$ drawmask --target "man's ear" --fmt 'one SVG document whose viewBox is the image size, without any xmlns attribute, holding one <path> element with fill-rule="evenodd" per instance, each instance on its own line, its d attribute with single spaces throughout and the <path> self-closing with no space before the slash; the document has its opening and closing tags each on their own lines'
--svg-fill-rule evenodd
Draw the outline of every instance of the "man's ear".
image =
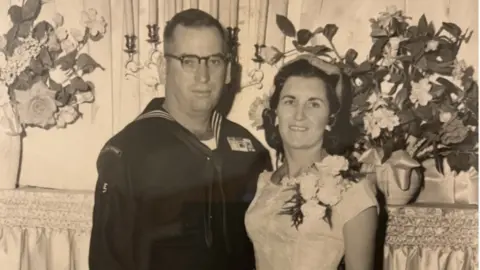
<svg viewBox="0 0 480 270">
<path fill-rule="evenodd" d="M 225 84 L 229 84 L 231 81 L 231 73 L 232 63 L 230 62 L 228 62 L 226 70 L 225 83 Z"/>
</svg>

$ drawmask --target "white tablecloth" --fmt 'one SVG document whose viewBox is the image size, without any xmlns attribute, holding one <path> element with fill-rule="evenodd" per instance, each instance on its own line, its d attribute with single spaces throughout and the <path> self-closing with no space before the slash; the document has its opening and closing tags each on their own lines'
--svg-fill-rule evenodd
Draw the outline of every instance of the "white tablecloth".
<svg viewBox="0 0 480 270">
<path fill-rule="evenodd" d="M 88 270 L 88 254 L 93 204 L 93 193 L 29 188 L 0 191 L 0 270 Z M 397 207 L 389 206 L 387 210 L 389 216 L 384 249 L 384 270 L 466 270 L 477 269 L 477 239 L 478 215 L 476 206 L 448 205 L 410 205 Z"/>
</svg>

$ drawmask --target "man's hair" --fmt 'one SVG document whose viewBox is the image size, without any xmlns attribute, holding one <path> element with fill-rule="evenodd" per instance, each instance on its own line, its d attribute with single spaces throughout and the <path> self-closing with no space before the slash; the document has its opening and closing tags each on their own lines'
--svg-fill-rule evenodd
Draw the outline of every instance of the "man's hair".
<svg viewBox="0 0 480 270">
<path fill-rule="evenodd" d="M 175 28 L 179 25 L 186 27 L 196 28 L 205 27 L 212 27 L 218 30 L 225 44 L 225 48 L 227 48 L 227 39 L 226 32 L 224 28 L 219 21 L 208 13 L 198 9 L 187 9 L 176 14 L 168 21 L 164 29 L 163 35 L 164 49 L 166 52 L 166 46 L 172 41 Z"/>
</svg>

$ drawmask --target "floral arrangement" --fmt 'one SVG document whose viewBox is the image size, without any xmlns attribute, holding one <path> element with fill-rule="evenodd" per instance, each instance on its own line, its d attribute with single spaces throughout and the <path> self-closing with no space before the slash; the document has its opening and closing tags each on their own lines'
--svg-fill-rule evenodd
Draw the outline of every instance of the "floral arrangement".
<svg viewBox="0 0 480 270">
<path fill-rule="evenodd" d="M 21 123 L 21 128 L 16 132 L 22 132 L 25 127 L 36 127 L 47 129 L 52 127 L 63 128 L 77 120 L 82 115 L 79 111 L 79 105 L 83 103 L 89 103 L 94 101 L 95 85 L 91 82 L 85 80 L 83 76 L 92 72 L 99 68 L 103 69 L 89 54 L 81 52 L 82 48 L 91 40 L 96 41 L 100 40 L 106 32 L 106 22 L 93 8 L 81 13 L 83 29 L 65 29 L 63 16 L 57 13 L 51 20 L 35 23 L 42 6 L 46 3 L 39 0 L 27 0 L 23 6 L 12 5 L 8 11 L 12 24 L 10 30 L 5 34 L 0 36 L 0 105 L 3 109 L 4 114 L 0 116 L 4 122 L 7 117 L 11 126 L 14 121 Z"/>
<path fill-rule="evenodd" d="M 355 153 L 360 154 L 372 149 L 379 152 L 383 162 L 387 161 L 394 151 L 405 150 L 420 163 L 428 159 L 434 159 L 438 171 L 443 172 L 443 158 L 454 171 L 468 171 L 472 166 L 478 169 L 478 86 L 473 77 L 474 69 L 456 58 L 462 44 L 470 39 L 472 31 L 464 31 L 454 23 L 444 21 L 437 31 L 432 22 L 428 22 L 424 14 L 415 25 L 410 23 L 412 19 L 394 7 L 389 7 L 385 12 L 381 12 L 378 17 L 370 19 L 373 44 L 365 61 L 357 61 L 358 52 L 352 48 L 348 49 L 343 56 L 335 47 L 333 40 L 339 29 L 335 24 L 327 24 L 312 31 L 305 29 L 296 30 L 294 26 L 285 16 L 277 15 L 276 24 L 286 36 L 291 38 L 295 49 L 287 52 L 282 52 L 274 47 L 264 47 L 261 54 L 265 63 L 272 65 L 289 55 L 306 53 L 315 55 L 321 59 L 336 65 L 350 77 L 353 90 L 352 122 L 360 134 L 355 147 Z M 256 99 L 250 109 L 249 116 L 256 127 L 261 128 L 261 115 L 264 108 L 268 107 L 268 96 Z M 317 35 L 322 35 L 327 39 L 328 45 L 309 45 L 310 40 Z"/>
<path fill-rule="evenodd" d="M 352 164 L 344 156 L 333 156 L 328 155 L 319 162 L 315 163 L 304 172 L 295 178 L 289 178 L 285 177 L 282 181 L 282 185 L 289 187 L 295 191 L 291 199 L 285 202 L 285 206 L 279 214 L 286 214 L 291 216 L 293 225 L 298 229 L 299 225 L 303 223 L 304 218 L 311 218 L 315 220 L 323 220 L 328 223 L 331 228 L 332 224 L 331 219 L 332 207 L 340 202 L 342 198 L 342 194 L 352 186 L 352 182 L 358 182 L 359 178 L 359 174 L 353 168 Z"/>
</svg>

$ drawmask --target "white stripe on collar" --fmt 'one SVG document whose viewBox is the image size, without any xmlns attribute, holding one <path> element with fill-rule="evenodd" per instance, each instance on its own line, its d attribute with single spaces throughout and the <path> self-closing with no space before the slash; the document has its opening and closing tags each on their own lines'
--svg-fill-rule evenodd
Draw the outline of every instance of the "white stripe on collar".
<svg viewBox="0 0 480 270">
<path fill-rule="evenodd" d="M 142 114 L 135 119 L 135 121 L 149 118 L 153 118 L 157 117 L 166 119 L 171 121 L 175 121 L 175 119 L 167 112 L 163 110 L 153 110 Z M 221 114 L 216 111 L 214 111 L 212 115 L 211 122 L 212 131 L 213 130 L 217 145 L 218 145 L 221 126 L 223 118 Z"/>
</svg>

